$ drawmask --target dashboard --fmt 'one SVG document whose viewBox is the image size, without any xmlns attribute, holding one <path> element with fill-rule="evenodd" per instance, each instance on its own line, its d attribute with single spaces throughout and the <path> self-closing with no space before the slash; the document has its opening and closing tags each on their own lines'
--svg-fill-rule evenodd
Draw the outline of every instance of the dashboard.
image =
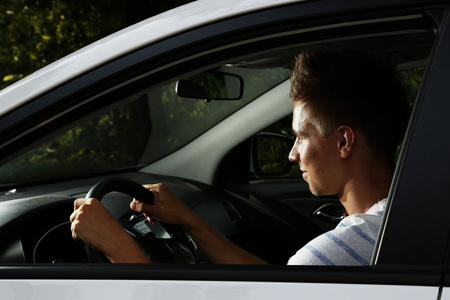
<svg viewBox="0 0 450 300">
<path fill-rule="evenodd" d="M 0 237 L 3 241 L 0 250 L 0 263 L 88 263 L 85 246 L 73 240 L 70 229 L 69 218 L 73 210 L 73 203 L 76 198 L 84 197 L 91 187 L 107 177 L 95 177 L 80 180 L 76 180 L 26 188 L 2 196 L 0 203 Z M 198 215 L 223 235 L 245 249 L 267 260 L 274 259 L 275 263 L 283 263 L 300 245 L 293 239 L 294 231 L 290 225 L 283 222 L 283 218 L 274 214 L 257 201 L 249 199 L 245 193 L 238 195 L 225 190 L 206 185 L 179 179 L 145 174 L 136 172 L 118 175 L 141 184 L 163 182 L 167 185 Z M 102 203 L 125 228 L 130 227 L 129 233 L 139 231 L 144 227 L 144 231 L 159 239 L 169 238 L 159 224 L 153 225 L 147 222 L 141 216 L 133 214 L 129 208 L 131 197 L 121 193 L 111 192 L 102 199 Z M 207 257 L 194 245 L 196 263 L 208 263 Z M 156 247 L 153 243 L 150 247 Z"/>
</svg>

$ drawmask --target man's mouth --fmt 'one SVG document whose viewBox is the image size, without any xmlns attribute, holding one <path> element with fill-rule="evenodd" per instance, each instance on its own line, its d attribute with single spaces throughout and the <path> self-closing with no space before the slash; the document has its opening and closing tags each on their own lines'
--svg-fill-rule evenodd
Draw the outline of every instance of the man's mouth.
<svg viewBox="0 0 450 300">
<path fill-rule="evenodd" d="M 302 176 L 305 180 L 305 178 L 307 175 L 308 174 L 307 171 L 303 170 L 301 170 L 302 174 Z"/>
</svg>

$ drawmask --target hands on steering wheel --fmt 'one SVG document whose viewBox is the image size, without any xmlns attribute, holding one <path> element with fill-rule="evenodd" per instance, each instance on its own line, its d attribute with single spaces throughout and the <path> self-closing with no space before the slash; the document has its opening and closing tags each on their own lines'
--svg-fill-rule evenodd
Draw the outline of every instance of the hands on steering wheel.
<svg viewBox="0 0 450 300">
<path fill-rule="evenodd" d="M 189 216 L 192 213 L 186 205 L 164 184 L 151 184 L 144 187 L 130 180 L 122 178 L 111 178 L 95 184 L 84 198 L 75 200 L 73 213 L 70 218 L 72 225 L 72 234 L 74 238 L 87 244 L 86 251 L 90 262 L 105 262 L 102 256 L 97 254 L 92 248 L 102 252 L 111 262 L 148 262 L 146 255 L 140 250 L 138 243 L 150 257 L 152 262 L 182 262 L 191 263 L 196 262 L 193 253 L 194 248 L 191 242 L 183 230 L 175 224 L 187 224 Z M 151 223 L 159 219 L 171 238 L 169 239 L 157 239 L 150 235 L 142 235 L 134 231 L 132 224 L 119 224 L 100 202 L 104 195 L 113 191 L 120 192 L 135 198 L 129 206 L 135 211 L 145 213 Z"/>
</svg>

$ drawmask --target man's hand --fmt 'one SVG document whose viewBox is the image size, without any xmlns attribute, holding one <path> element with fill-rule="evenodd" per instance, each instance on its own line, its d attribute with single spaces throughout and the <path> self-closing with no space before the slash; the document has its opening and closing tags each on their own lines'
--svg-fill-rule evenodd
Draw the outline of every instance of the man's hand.
<svg viewBox="0 0 450 300">
<path fill-rule="evenodd" d="M 98 200 L 93 198 L 81 198 L 74 201 L 74 211 L 70 217 L 72 234 L 74 239 L 82 242 L 101 252 L 113 262 L 148 262 L 147 258 L 130 236 Z"/>
<path fill-rule="evenodd" d="M 155 195 L 154 205 L 150 205 L 140 202 L 135 199 L 130 205 L 131 209 L 140 212 L 145 213 L 151 223 L 152 222 L 159 220 L 165 223 L 178 225 L 193 238 L 197 245 L 208 257 L 212 263 L 225 264 L 257 264 L 266 263 L 234 245 L 196 215 L 164 184 L 159 183 L 155 184 L 143 185 Z"/>
<path fill-rule="evenodd" d="M 165 223 L 179 225 L 183 227 L 189 224 L 194 217 L 194 215 L 190 209 L 164 184 L 159 183 L 157 184 L 152 184 L 144 185 L 144 187 L 150 190 L 155 195 L 154 204 L 150 205 L 140 202 L 136 198 L 130 205 L 131 209 L 145 214 L 149 220 L 149 221 L 153 223 L 159 220 Z"/>
</svg>

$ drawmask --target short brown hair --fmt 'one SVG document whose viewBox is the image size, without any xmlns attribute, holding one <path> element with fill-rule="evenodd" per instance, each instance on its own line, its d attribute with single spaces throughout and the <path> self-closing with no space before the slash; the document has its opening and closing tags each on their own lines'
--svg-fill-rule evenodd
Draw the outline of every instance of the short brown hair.
<svg viewBox="0 0 450 300">
<path fill-rule="evenodd" d="M 405 91 L 402 85 L 396 80 L 393 67 L 383 62 L 378 58 L 364 53 L 344 52 L 315 51 L 303 53 L 297 58 L 291 79 L 290 99 L 294 102 L 302 102 L 309 111 L 312 123 L 324 137 L 329 135 L 342 125 L 346 125 L 362 133 L 376 158 L 388 162 L 392 163 L 398 146 L 401 142 L 409 115 L 409 108 Z"/>
</svg>

